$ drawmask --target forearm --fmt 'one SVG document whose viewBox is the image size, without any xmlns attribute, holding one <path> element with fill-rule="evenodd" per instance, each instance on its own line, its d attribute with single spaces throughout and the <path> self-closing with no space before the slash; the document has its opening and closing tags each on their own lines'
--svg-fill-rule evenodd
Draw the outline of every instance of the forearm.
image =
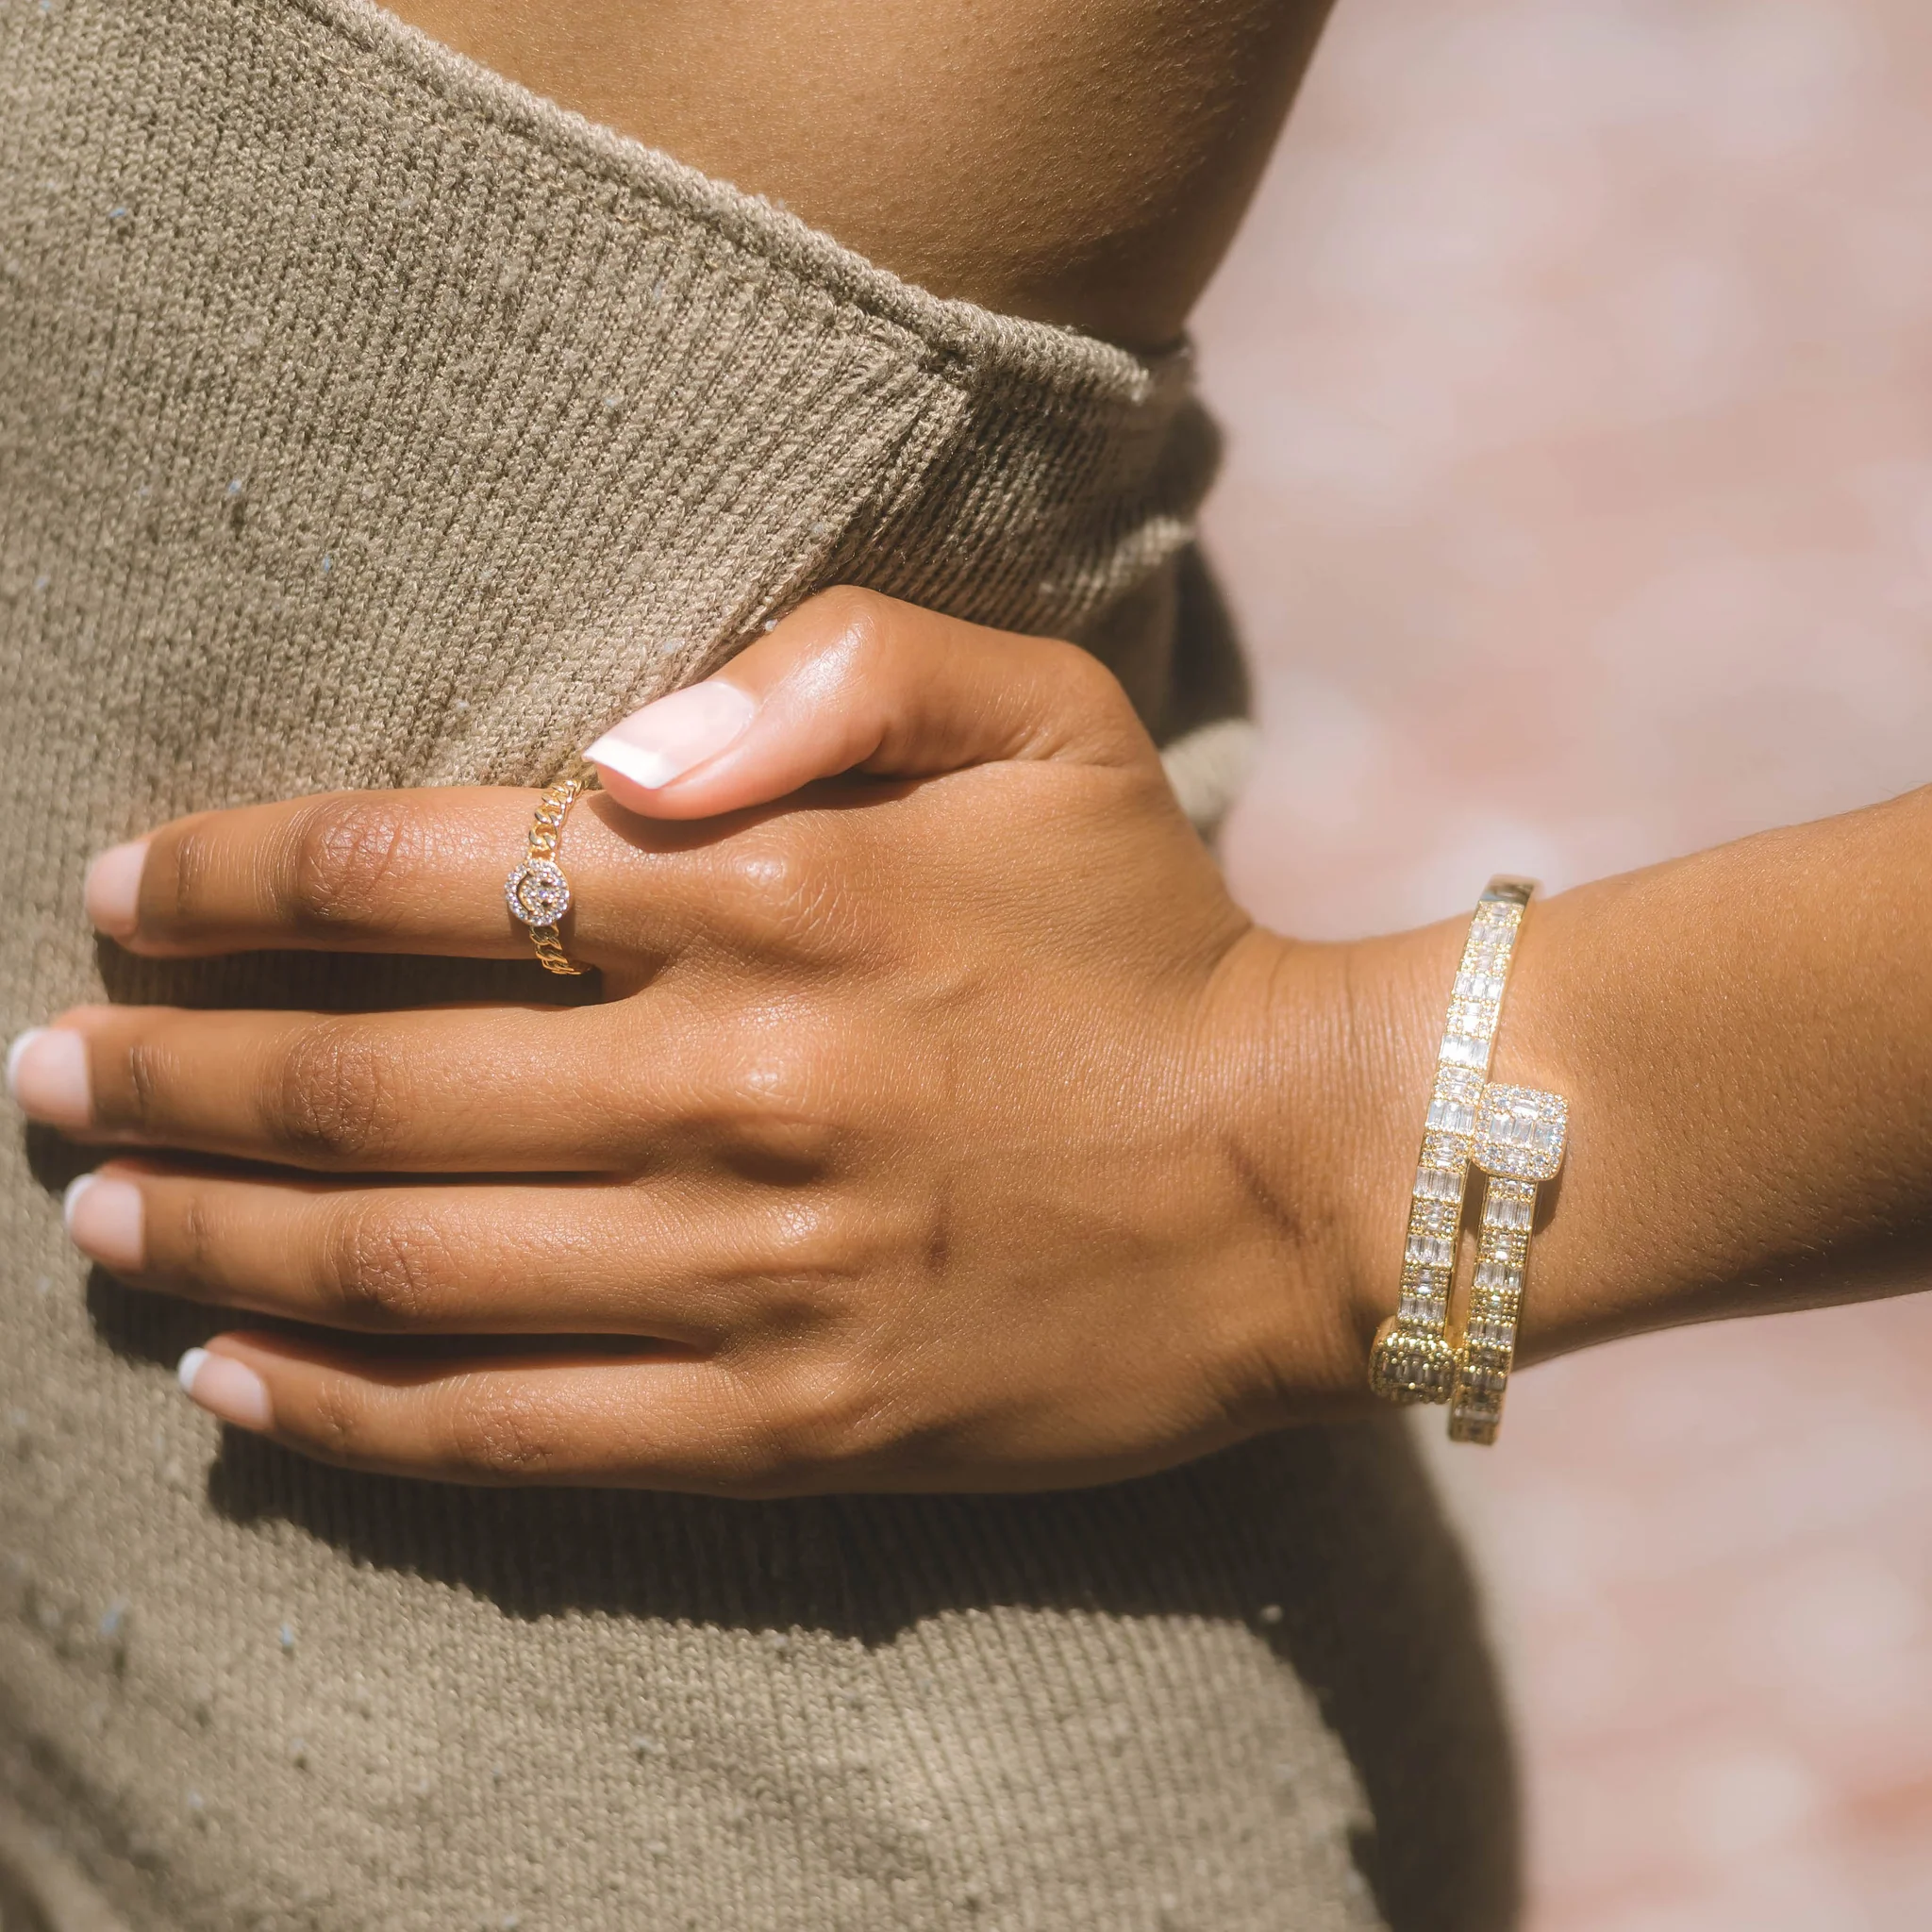
<svg viewBox="0 0 1932 1932">
<path fill-rule="evenodd" d="M 1528 1360 L 1673 1324 L 1890 1292 L 1919 1285 L 1932 1226 L 1932 932 L 1923 883 L 1932 858 L 1932 789 L 1866 811 L 1765 835 L 1536 902 L 1524 924 L 1494 1051 L 1495 1078 L 1556 1090 L 1571 1101 L 1570 1152 L 1560 1182 L 1546 1190 L 1520 1337 Z M 1346 1279 L 1347 1328 L 1359 1351 L 1396 1301 L 1408 1186 L 1464 921 L 1342 948 L 1283 947 L 1267 979 L 1274 1069 L 1296 1116 L 1274 1121 L 1277 1174 L 1312 1173 L 1334 1211 L 1308 1219 Z"/>
</svg>

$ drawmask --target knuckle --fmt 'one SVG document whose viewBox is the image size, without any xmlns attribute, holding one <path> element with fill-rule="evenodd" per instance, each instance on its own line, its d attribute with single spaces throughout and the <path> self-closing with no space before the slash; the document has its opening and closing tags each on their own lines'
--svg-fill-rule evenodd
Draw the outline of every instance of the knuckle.
<svg viewBox="0 0 1932 1932">
<path fill-rule="evenodd" d="M 322 1272 L 324 1291 L 337 1319 L 351 1327 L 381 1330 L 414 1329 L 431 1319 L 441 1306 L 452 1270 L 447 1245 L 441 1230 L 424 1217 L 404 1218 L 386 1208 L 358 1206 L 341 1208 L 325 1243 Z"/>
<path fill-rule="evenodd" d="M 370 1459 L 370 1410 L 366 1396 L 348 1375 L 331 1374 L 320 1379 L 310 1399 L 305 1434 L 319 1454 L 330 1460 L 351 1465 Z"/>
<path fill-rule="evenodd" d="M 841 1359 L 791 1367 L 762 1403 L 760 1433 L 772 1476 L 780 1480 L 807 1470 L 824 1470 L 864 1462 L 882 1447 L 890 1433 L 882 1392 L 876 1380 L 858 1364 Z"/>
<path fill-rule="evenodd" d="M 125 1079 L 103 1092 L 95 1105 L 104 1124 L 140 1133 L 151 1133 L 164 1129 L 168 1123 L 168 1096 L 176 1064 L 163 1042 L 153 1038 L 137 1038 L 126 1046 L 125 1058 Z"/>
<path fill-rule="evenodd" d="M 772 1279 L 793 1282 L 817 1304 L 842 1310 L 847 1294 L 860 1282 L 877 1243 L 874 1205 L 860 1197 L 844 1197 L 832 1191 L 814 1190 L 804 1193 L 784 1195 L 768 1202 L 753 1224 L 764 1265 Z"/>
<path fill-rule="evenodd" d="M 807 889 L 808 874 L 813 872 L 791 838 L 768 825 L 731 841 L 720 848 L 715 861 L 717 885 L 748 906 L 762 910 L 788 900 Z"/>
<path fill-rule="evenodd" d="M 1068 642 L 1058 644 L 1058 675 L 1069 701 L 1081 716 L 1138 721 L 1124 689 L 1116 674 L 1091 652 Z"/>
<path fill-rule="evenodd" d="M 297 814 L 288 830 L 270 883 L 279 914 L 295 930 L 317 934 L 368 925 L 375 916 L 393 877 L 416 857 L 418 841 L 410 815 L 389 800 L 349 797 L 322 799 Z"/>
<path fill-rule="evenodd" d="M 554 1433 L 542 1408 L 532 1395 L 492 1383 L 471 1380 L 458 1384 L 450 1395 L 446 1425 L 446 1457 L 453 1470 L 482 1483 L 508 1484 L 539 1477 L 553 1467 L 558 1457 Z"/>
<path fill-rule="evenodd" d="M 387 1141 L 393 1116 L 392 1073 L 387 1058 L 371 1041 L 341 1022 L 327 1019 L 302 1027 L 284 1047 L 262 1083 L 263 1124 L 272 1144 L 299 1159 L 325 1165 L 350 1164 L 378 1153 Z"/>
<path fill-rule="evenodd" d="M 145 922 L 165 930 L 194 924 L 203 914 L 212 895 L 222 867 L 219 842 L 212 835 L 212 820 L 193 820 L 178 827 L 173 836 L 156 839 L 142 869 L 142 897 L 154 901 Z"/>
<path fill-rule="evenodd" d="M 208 1283 L 220 1277 L 227 1233 L 208 1197 L 197 1188 L 184 1202 L 176 1224 L 168 1275 L 186 1282 Z"/>
<path fill-rule="evenodd" d="M 727 1083 L 727 1091 L 741 1111 L 749 1116 L 816 1118 L 824 1104 L 826 1067 L 824 1049 L 817 1040 L 810 1016 L 790 1001 L 760 1010 L 731 1017 L 719 1028 L 710 1060 Z"/>
<path fill-rule="evenodd" d="M 849 936 L 850 924 L 833 867 L 788 824 L 777 821 L 728 842 L 716 854 L 712 904 L 730 906 L 735 925 L 758 945 L 805 957 L 835 953 Z"/>
<path fill-rule="evenodd" d="M 739 1444 L 721 1469 L 715 1482 L 720 1492 L 736 1499 L 751 1502 L 774 1502 L 796 1498 L 810 1488 L 805 1471 L 784 1455 L 774 1444 L 757 1432 Z"/>
<path fill-rule="evenodd" d="M 901 636 L 900 612 L 891 598 L 862 587 L 843 585 L 821 592 L 804 608 L 810 625 L 803 639 L 814 666 L 814 679 L 825 689 L 857 687 L 881 676 L 887 670 Z"/>
<path fill-rule="evenodd" d="M 719 1430 L 714 1480 L 722 1492 L 748 1501 L 776 1500 L 797 1495 L 810 1486 L 810 1468 L 778 1420 L 771 1412 L 768 1397 L 757 1386 L 744 1386 L 728 1429 Z"/>
<path fill-rule="evenodd" d="M 883 647 L 893 608 L 892 600 L 876 591 L 855 585 L 840 585 L 823 591 L 813 601 L 813 613 L 830 636 L 868 654 Z"/>
<path fill-rule="evenodd" d="M 739 1058 L 724 1107 L 722 1156 L 741 1179 L 765 1182 L 792 1189 L 829 1177 L 841 1165 L 849 1142 L 849 1129 L 828 1110 L 829 1064 L 808 1044 L 764 1038 L 750 1043 Z"/>
</svg>

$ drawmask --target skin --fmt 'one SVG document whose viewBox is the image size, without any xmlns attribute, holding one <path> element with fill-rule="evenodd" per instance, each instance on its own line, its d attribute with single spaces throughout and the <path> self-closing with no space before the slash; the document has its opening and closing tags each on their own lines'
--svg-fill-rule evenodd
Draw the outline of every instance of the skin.
<svg viewBox="0 0 1932 1932">
<path fill-rule="evenodd" d="M 875 261 L 936 291 L 1150 348 L 1172 342 L 1234 234 L 1319 35 L 1330 0 L 583 0 L 565 9 L 547 0 L 405 0 L 391 9 L 432 36 L 565 106 L 787 207 Z"/>
<path fill-rule="evenodd" d="M 586 1008 L 464 1008 L 358 1017 L 84 1008 L 56 1023 L 84 1046 L 85 1093 L 56 1096 L 23 1055 L 20 1098 L 79 1140 L 268 1164 L 239 1171 L 175 1157 L 111 1161 L 140 1210 L 101 1220 L 98 1182 L 72 1216 L 79 1244 L 131 1283 L 312 1325 L 219 1337 L 207 1406 L 322 1459 L 457 1481 L 639 1485 L 756 1496 L 826 1491 L 1064 1487 L 1157 1469 L 1274 1426 L 1365 1410 L 1368 1340 L 1396 1298 L 1407 1184 L 1463 922 L 1353 945 L 1307 945 L 1258 929 L 1239 911 L 1167 791 L 1154 749 L 1110 675 L 1072 646 L 989 632 L 849 590 L 814 599 L 728 669 L 752 720 L 726 747 L 653 792 L 617 777 L 569 822 L 574 954 L 604 972 L 607 1003 Z M 1569 892 L 1531 909 L 1496 1051 L 1498 1074 L 1571 1098 L 1572 1155 L 1532 1258 L 1524 1359 L 1660 1325 L 1885 1291 L 1919 1279 L 1932 1199 L 1932 935 L 1917 883 L 1932 852 L 1931 792 Z M 537 794 L 450 790 L 337 795 L 185 819 L 145 842 L 125 903 L 95 880 L 95 918 L 134 952 L 182 956 L 289 945 L 517 958 L 526 944 L 497 893 Z"/>
<path fill-rule="evenodd" d="M 131 1284 L 303 1326 L 218 1335 L 192 1390 L 204 1406 L 311 1457 L 449 1481 L 642 1485 L 734 1494 L 1071 1485 L 1155 1469 L 1295 1421 L 1364 1411 L 1369 1338 L 1395 1303 L 1410 1174 L 1463 922 L 1349 946 L 1309 946 L 1253 926 L 1180 817 L 1118 685 L 1084 655 L 841 591 L 806 605 L 717 679 L 754 715 L 733 744 L 653 791 L 616 774 L 569 822 L 573 951 L 603 972 L 602 1006 L 335 1016 L 76 1008 L 19 1053 L 15 1092 L 28 1113 L 115 1156 L 69 1202 L 75 1241 Z M 1895 1291 L 1922 1280 L 1932 1196 L 1931 792 L 1894 803 L 1565 893 L 1530 912 L 1495 1052 L 1498 1076 L 1569 1096 L 1572 1156 L 1541 1208 L 1520 1361 L 1666 1324 Z M 411 0 L 407 18 L 558 99 L 774 197 L 930 287 L 1150 346 L 1172 339 L 1232 231 L 1319 26 L 1323 8 L 1237 0 L 990 0 L 935 14 L 894 0 L 540 9 L 533 0 Z M 290 801 L 179 822 L 96 867 L 89 903 L 101 930 L 135 952 L 182 956 L 282 946 L 526 958 L 500 895 L 537 794 L 446 790 Z"/>
<path fill-rule="evenodd" d="M 1248 1073 L 1244 1024 L 1267 971 L 1118 684 L 1074 647 L 984 631 L 862 592 L 817 598 L 737 660 L 729 682 L 758 704 L 739 744 L 656 795 L 612 781 L 657 818 L 594 796 L 571 818 L 563 850 L 577 896 L 570 949 L 604 974 L 604 1005 L 551 1010 L 468 1008 L 360 1018 L 92 1008 L 60 1019 L 87 1048 L 86 1099 L 49 1110 L 29 1055 L 18 1084 L 25 1104 L 80 1139 L 273 1162 L 277 1174 L 118 1162 L 103 1172 L 140 1190 L 139 1236 L 100 1224 L 100 1182 L 75 1201 L 75 1237 L 129 1282 L 370 1336 L 601 1335 L 617 1347 L 485 1360 L 228 1336 L 213 1346 L 260 1374 L 275 1437 L 330 1460 L 464 1479 L 640 1483 L 755 1495 L 829 1488 L 1022 1488 L 1128 1474 L 1224 1444 L 1279 1419 L 1278 1364 L 1318 1403 L 1352 1384 L 1356 1343 L 1324 1279 L 1283 1294 L 1283 1278 L 1317 1265 L 1306 1233 L 1224 1136 Z M 131 950 L 176 955 L 307 945 L 527 958 L 500 891 L 537 795 L 454 789 L 302 801 L 182 821 L 146 842 L 132 905 L 95 912 Z"/>
</svg>

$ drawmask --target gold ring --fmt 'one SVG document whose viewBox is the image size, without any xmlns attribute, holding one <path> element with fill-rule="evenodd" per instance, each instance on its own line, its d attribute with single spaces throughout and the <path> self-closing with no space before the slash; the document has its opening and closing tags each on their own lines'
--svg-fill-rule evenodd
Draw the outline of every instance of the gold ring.
<svg viewBox="0 0 1932 1932">
<path fill-rule="evenodd" d="M 539 959 L 548 972 L 577 976 L 592 970 L 572 961 L 564 951 L 559 925 L 572 905 L 572 888 L 557 860 L 564 821 L 575 797 L 586 788 L 577 780 L 566 780 L 550 787 L 541 796 L 527 839 L 525 860 L 508 874 L 504 890 L 510 914 L 528 929 Z"/>
</svg>

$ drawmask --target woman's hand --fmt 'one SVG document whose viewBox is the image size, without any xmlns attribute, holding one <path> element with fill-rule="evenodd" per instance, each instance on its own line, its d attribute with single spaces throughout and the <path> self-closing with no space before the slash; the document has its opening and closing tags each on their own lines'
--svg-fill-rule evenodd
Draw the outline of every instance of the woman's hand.
<svg viewBox="0 0 1932 1932">
<path fill-rule="evenodd" d="M 1074 647 L 982 630 L 862 592 L 816 598 L 710 682 L 650 707 L 593 748 L 609 788 L 575 807 L 559 855 L 575 891 L 568 948 L 604 974 L 603 1005 L 454 1008 L 359 1015 L 87 1007 L 17 1043 L 13 1079 L 23 1107 L 82 1141 L 143 1151 L 75 1184 L 68 1220 L 77 1244 L 126 1282 L 302 1325 L 222 1334 L 185 1366 L 193 1395 L 224 1418 L 328 1461 L 447 1480 L 647 1486 L 753 1495 L 858 1489 L 992 1489 L 1080 1484 L 1167 1465 L 1357 1396 L 1373 1307 L 1350 1306 L 1361 1248 L 1347 1176 L 1296 1140 L 1319 1103 L 1321 1144 L 1352 1144 L 1337 1026 L 1283 1027 L 1282 1013 L 1342 1014 L 1337 957 L 1261 935 L 1240 914 L 1166 788 L 1155 751 L 1110 675 Z M 95 923 L 135 953 L 179 956 L 295 947 L 515 958 L 530 950 L 502 899 L 536 804 L 529 791 L 452 789 L 320 796 L 182 820 L 98 861 L 89 888 Z"/>
</svg>

